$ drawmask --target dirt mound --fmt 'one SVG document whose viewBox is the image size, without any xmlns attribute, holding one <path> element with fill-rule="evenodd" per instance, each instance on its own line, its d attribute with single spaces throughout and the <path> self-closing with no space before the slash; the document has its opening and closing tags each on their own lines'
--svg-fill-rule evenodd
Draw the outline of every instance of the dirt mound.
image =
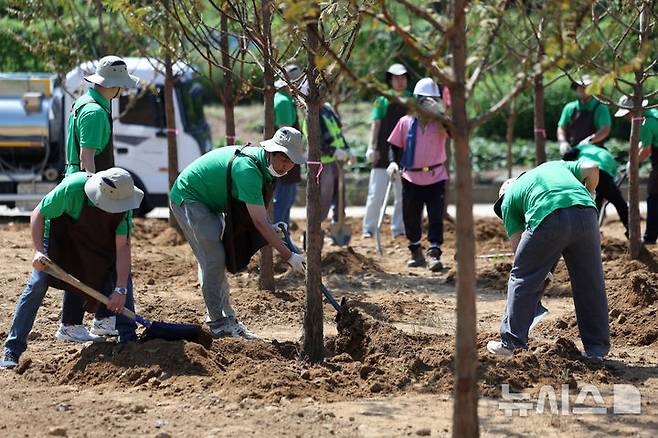
<svg viewBox="0 0 658 438">
<path fill-rule="evenodd" d="M 620 239 L 609 237 L 604 235 L 601 239 L 602 259 L 604 261 L 613 260 L 623 256 L 628 253 L 628 242 Z"/>
<path fill-rule="evenodd" d="M 186 243 L 185 238 L 172 228 L 165 228 L 162 232 L 152 239 L 152 243 L 159 246 L 177 246 Z"/>
<path fill-rule="evenodd" d="M 351 247 L 330 252 L 323 257 L 322 262 L 322 270 L 323 274 L 336 274 L 341 275 L 359 273 L 379 273 L 383 272 L 382 268 L 371 258 L 358 253 Z"/>
<path fill-rule="evenodd" d="M 614 370 L 606 368 L 604 364 L 591 362 L 581 357 L 580 352 L 572 341 L 563 338 L 559 338 L 554 344 L 541 344 L 533 351 L 519 351 L 509 358 L 498 358 L 486 353 L 486 349 L 481 350 L 481 362 L 480 371 L 482 380 L 481 389 L 483 395 L 490 397 L 501 397 L 501 384 L 509 384 L 511 392 L 525 391 L 532 392 L 544 385 L 551 385 L 557 392 L 561 384 L 568 384 L 571 390 L 578 386 L 578 382 L 587 382 L 591 384 L 602 383 L 610 383 L 620 380 L 614 375 Z"/>
<path fill-rule="evenodd" d="M 141 240 L 150 242 L 165 231 L 169 226 L 166 220 L 156 220 L 136 218 L 133 220 L 132 237 L 136 240 Z"/>
<path fill-rule="evenodd" d="M 608 286 L 611 334 L 617 343 L 632 345 L 650 345 L 658 341 L 658 321 L 656 317 L 658 304 L 658 274 L 645 271 L 639 271 L 630 274 L 625 280 L 612 282 Z"/>
<path fill-rule="evenodd" d="M 491 288 L 503 292 L 507 291 L 507 286 L 512 265 L 510 262 L 504 262 L 502 263 L 496 263 L 492 266 L 488 266 L 478 272 L 477 277 L 478 285 Z"/>
<path fill-rule="evenodd" d="M 489 218 L 487 219 L 480 219 L 475 222 L 475 235 L 476 241 L 480 242 L 488 240 L 503 240 L 505 241 L 509 240 L 501 220 L 494 218 Z"/>
</svg>

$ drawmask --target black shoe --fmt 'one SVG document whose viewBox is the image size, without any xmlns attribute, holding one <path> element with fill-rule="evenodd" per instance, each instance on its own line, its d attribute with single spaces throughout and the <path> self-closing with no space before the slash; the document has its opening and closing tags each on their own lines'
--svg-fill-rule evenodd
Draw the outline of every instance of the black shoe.
<svg viewBox="0 0 658 438">
<path fill-rule="evenodd" d="M 407 263 L 408 268 L 409 267 L 422 267 L 426 265 L 426 262 L 421 249 L 420 247 L 417 247 L 411 250 L 411 256 Z"/>
<path fill-rule="evenodd" d="M 442 252 L 440 248 L 436 247 L 430 247 L 427 251 L 428 267 L 432 272 L 436 272 L 440 271 L 443 267 L 442 263 L 441 263 L 440 259 Z"/>
</svg>

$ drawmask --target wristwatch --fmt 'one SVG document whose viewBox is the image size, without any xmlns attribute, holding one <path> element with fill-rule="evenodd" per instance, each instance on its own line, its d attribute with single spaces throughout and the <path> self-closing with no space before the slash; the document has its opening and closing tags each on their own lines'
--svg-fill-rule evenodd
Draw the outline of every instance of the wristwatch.
<svg viewBox="0 0 658 438">
<path fill-rule="evenodd" d="M 120 295 L 127 295 L 128 291 L 127 288 L 123 287 L 115 287 L 114 290 L 114 292 Z"/>
</svg>

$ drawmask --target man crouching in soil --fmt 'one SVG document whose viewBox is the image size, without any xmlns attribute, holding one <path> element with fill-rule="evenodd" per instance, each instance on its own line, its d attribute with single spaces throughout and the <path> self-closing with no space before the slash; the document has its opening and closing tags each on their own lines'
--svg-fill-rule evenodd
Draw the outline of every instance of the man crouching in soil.
<svg viewBox="0 0 658 438">
<path fill-rule="evenodd" d="M 501 187 L 498 200 L 494 206 L 494 211 L 503 221 L 515 254 L 508 284 L 507 301 L 500 329 L 502 341 L 490 341 L 487 346 L 488 351 L 498 355 L 509 356 L 517 349 L 527 349 L 529 329 L 541 297 L 542 286 L 548 273 L 562 255 L 569 272 L 580 335 L 585 349 L 584 356 L 601 361 L 609 352 L 610 342 L 608 319 L 608 306 L 601 257 L 600 237 L 596 207 L 593 199 L 599 176 L 599 170 L 595 163 L 554 161 L 543 164 L 521 175 L 516 179 L 507 180 Z"/>
<path fill-rule="evenodd" d="M 236 319 L 236 314 L 230 303 L 229 289 L 225 271 L 236 272 L 245 267 L 258 245 L 252 247 L 253 251 L 247 251 L 254 238 L 273 246 L 294 270 L 302 272 L 306 269 L 303 256 L 291 252 L 285 245 L 270 223 L 266 207 L 273 191 L 273 180 L 286 174 L 296 164 L 303 164 L 305 160 L 301 133 L 293 127 L 282 127 L 275 133 L 274 137 L 261 143 L 262 147 L 244 146 L 227 146 L 209 152 L 196 160 L 183 170 L 175 182 L 169 195 L 171 209 L 197 259 L 199 280 L 208 314 L 207 323 L 212 334 L 217 337 L 228 336 L 252 339 L 257 337 Z M 247 231 L 238 235 L 238 229 Z M 229 215 L 229 221 L 225 220 L 225 214 Z"/>
<path fill-rule="evenodd" d="M 134 186 L 133 178 L 125 169 L 111 168 L 92 175 L 82 172 L 71 174 L 43 198 L 31 215 L 31 232 L 35 253 L 32 263 L 33 269 L 27 285 L 18 301 L 9 334 L 5 343 L 4 355 L 0 368 L 13 368 L 17 366 L 20 355 L 26 350 L 28 337 L 43 299 L 49 286 L 66 290 L 62 312 L 62 320 L 57 335 L 58 339 L 74 342 L 86 342 L 104 339 L 88 332 L 87 328 L 82 324 L 85 310 L 97 310 L 94 328 L 101 325 L 99 321 L 113 319 L 112 312 L 117 313 L 125 306 L 134 311 L 131 278 L 131 249 L 129 236 L 132 223 L 131 210 L 138 208 L 144 193 Z M 91 299 L 85 300 L 84 296 L 70 291 L 72 287 L 44 273 L 45 266 L 38 260 L 44 253 L 61 268 L 91 287 L 102 292 L 111 299 L 106 307 Z M 136 340 L 135 322 L 119 314 L 115 321 L 120 343 Z"/>
</svg>

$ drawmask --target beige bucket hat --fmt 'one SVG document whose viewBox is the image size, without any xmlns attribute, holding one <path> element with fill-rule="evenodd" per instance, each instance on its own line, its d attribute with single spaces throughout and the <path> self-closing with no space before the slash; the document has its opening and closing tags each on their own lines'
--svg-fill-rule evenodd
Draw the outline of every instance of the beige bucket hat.
<svg viewBox="0 0 658 438">
<path fill-rule="evenodd" d="M 301 77 L 302 77 L 303 73 L 302 69 L 298 66 L 294 64 L 290 64 L 285 66 L 285 70 L 290 80 L 293 84 L 297 83 Z M 289 85 L 283 78 L 277 79 L 274 84 L 275 89 L 279 89 Z"/>
<path fill-rule="evenodd" d="M 293 127 L 285 127 L 285 126 L 278 129 L 273 137 L 260 143 L 267 152 L 282 152 L 286 154 L 290 160 L 297 164 L 302 164 L 306 162 L 306 155 L 303 149 L 302 133 Z"/>
<path fill-rule="evenodd" d="M 623 95 L 619 99 L 617 105 L 620 108 L 615 112 L 614 117 L 623 117 L 627 115 L 631 110 L 627 108 L 633 108 L 633 101 L 629 96 Z M 648 104 L 648 99 L 643 99 L 642 103 L 642 107 L 646 107 Z"/>
<path fill-rule="evenodd" d="M 121 168 L 114 167 L 97 173 L 90 177 L 85 184 L 84 189 L 87 196 L 93 203 L 97 207 L 104 211 L 111 213 L 119 213 L 138 208 L 144 195 L 143 191 L 135 187 L 133 179 L 129 172 Z"/>
<path fill-rule="evenodd" d="M 128 74 L 126 62 L 119 57 L 111 55 L 100 59 L 96 67 L 96 73 L 90 76 L 83 78 L 88 82 L 100 85 L 106 88 L 120 87 L 125 89 L 136 88 L 139 82 L 139 77 Z"/>
</svg>

